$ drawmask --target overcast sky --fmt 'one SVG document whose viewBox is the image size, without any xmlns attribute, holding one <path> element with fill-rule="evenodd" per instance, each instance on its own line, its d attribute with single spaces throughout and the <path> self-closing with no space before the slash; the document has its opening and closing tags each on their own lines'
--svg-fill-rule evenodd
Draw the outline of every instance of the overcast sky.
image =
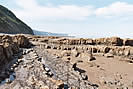
<svg viewBox="0 0 133 89">
<path fill-rule="evenodd" d="M 9 9 L 13 11 L 18 18 L 19 18 L 27 24 L 32 28 L 37 30 L 50 32 L 63 33 L 67 33 L 71 35 L 75 35 L 78 37 L 105 37 L 113 36 L 128 37 L 133 38 L 133 0 L 0 0 L 0 4 L 5 6 Z"/>
</svg>

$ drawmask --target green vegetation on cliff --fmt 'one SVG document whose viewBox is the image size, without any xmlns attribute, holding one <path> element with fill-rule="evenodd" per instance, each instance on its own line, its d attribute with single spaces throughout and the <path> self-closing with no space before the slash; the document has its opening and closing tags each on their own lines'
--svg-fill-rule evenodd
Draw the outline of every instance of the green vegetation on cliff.
<svg viewBox="0 0 133 89">
<path fill-rule="evenodd" d="M 24 34 L 33 34 L 33 33 L 32 29 L 19 19 L 9 10 L 6 8 L 0 5 L 0 33 L 15 34 L 23 33 Z"/>
</svg>

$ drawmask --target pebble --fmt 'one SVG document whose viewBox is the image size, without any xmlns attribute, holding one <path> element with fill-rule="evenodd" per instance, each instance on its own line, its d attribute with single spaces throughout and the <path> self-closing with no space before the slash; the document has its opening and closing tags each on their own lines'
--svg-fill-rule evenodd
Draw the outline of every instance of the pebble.
<svg viewBox="0 0 133 89">
<path fill-rule="evenodd" d="M 83 80 L 88 80 L 88 76 L 84 73 L 81 73 L 81 76 Z"/>
<path fill-rule="evenodd" d="M 18 60 L 18 63 L 24 62 L 24 60 Z"/>
<path fill-rule="evenodd" d="M 9 83 L 7 84 L 11 83 L 11 81 L 8 77 L 6 80 L 5 78 L 5 83 Z"/>
<path fill-rule="evenodd" d="M 18 65 L 17 64 L 13 64 L 13 68 L 17 67 Z"/>
<path fill-rule="evenodd" d="M 42 62 L 42 58 L 39 57 L 37 60 L 41 62 Z"/>
<path fill-rule="evenodd" d="M 51 71 L 47 73 L 47 74 L 51 77 L 54 75 Z"/>
<path fill-rule="evenodd" d="M 25 64 L 24 63 L 23 68 L 26 68 L 28 66 Z"/>
<path fill-rule="evenodd" d="M 128 89 L 128 87 L 124 87 L 123 89 Z"/>
<path fill-rule="evenodd" d="M 45 71 L 48 72 L 51 70 L 47 67 L 45 67 Z"/>
</svg>

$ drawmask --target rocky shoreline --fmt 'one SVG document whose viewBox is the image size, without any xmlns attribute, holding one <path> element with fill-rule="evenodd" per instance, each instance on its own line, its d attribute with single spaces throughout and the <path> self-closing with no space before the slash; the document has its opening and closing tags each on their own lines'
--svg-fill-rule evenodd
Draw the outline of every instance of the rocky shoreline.
<svg viewBox="0 0 133 89">
<path fill-rule="evenodd" d="M 131 76 L 133 72 L 132 69 L 133 64 L 132 56 L 133 58 L 132 48 L 133 50 L 132 44 L 132 40 L 128 39 L 128 41 L 124 41 L 123 39 L 117 37 L 109 38 L 100 39 L 87 39 L 66 38 L 62 37 L 47 37 L 27 35 L 1 35 L 0 38 L 0 54 L 1 58 L 0 62 L 1 66 L 0 80 L 1 84 L 0 85 L 0 89 L 69 89 L 67 88 L 74 89 L 133 89 L 133 80 Z"/>
</svg>

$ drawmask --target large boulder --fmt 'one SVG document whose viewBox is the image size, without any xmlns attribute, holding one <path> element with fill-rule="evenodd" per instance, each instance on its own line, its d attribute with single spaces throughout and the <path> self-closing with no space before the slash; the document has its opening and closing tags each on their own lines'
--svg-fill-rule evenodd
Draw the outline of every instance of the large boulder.
<svg viewBox="0 0 133 89">
<path fill-rule="evenodd" d="M 72 39 L 69 39 L 66 41 L 68 45 L 76 45 L 81 44 L 81 43 L 80 39 L 74 39 L 76 38 Z"/>
<path fill-rule="evenodd" d="M 86 44 L 92 45 L 95 44 L 93 40 L 94 39 L 86 39 Z"/>
<path fill-rule="evenodd" d="M 80 55 L 80 51 L 79 53 L 78 51 L 74 49 L 74 50 L 71 51 L 71 52 L 73 56 L 74 57 L 78 57 Z"/>
<path fill-rule="evenodd" d="M 130 55 L 133 55 L 133 48 L 129 47 L 131 48 L 129 49 Z"/>
<path fill-rule="evenodd" d="M 129 49 L 125 49 L 124 52 L 124 56 L 129 56 L 130 54 L 130 50 Z"/>
<path fill-rule="evenodd" d="M 19 52 L 19 48 L 18 44 L 13 41 L 12 37 L 7 35 L 3 35 L 2 37 L 1 35 L 0 41 L 1 39 L 0 50 L 0 55 L 1 59 L 0 60 L 0 64 L 1 66 L 6 64 L 12 60 L 13 59 L 13 55 Z"/>
<path fill-rule="evenodd" d="M 108 38 L 101 38 L 95 39 L 95 44 L 99 44 L 102 45 L 100 44 L 107 45 L 118 46 L 122 46 L 123 44 L 123 40 L 121 38 L 117 37 L 112 37 Z"/>
<path fill-rule="evenodd" d="M 127 46 L 133 46 L 133 39 L 124 39 L 123 42 L 124 45 Z"/>
<path fill-rule="evenodd" d="M 122 46 L 123 44 L 123 40 L 121 38 L 117 37 L 112 37 L 106 40 L 107 43 L 108 41 L 112 44 L 110 45 L 117 46 Z"/>
<path fill-rule="evenodd" d="M 0 46 L 0 55 L 1 59 L 0 60 L 0 65 L 3 61 L 4 64 L 4 59 L 6 59 L 6 57 L 4 53 L 4 48 L 2 44 Z"/>
<path fill-rule="evenodd" d="M 108 53 L 104 55 L 105 57 L 109 58 L 113 58 L 115 56 L 112 54 Z"/>
<path fill-rule="evenodd" d="M 19 52 L 19 48 L 22 47 L 23 48 L 24 47 L 28 48 L 26 47 L 30 47 L 31 44 L 30 43 L 28 39 L 28 38 L 23 35 L 9 36 L 11 35 L 0 35 L 0 65 L 1 67 L 0 68 L 2 68 L 2 66 L 8 64 L 12 59 L 13 61 L 14 55 L 14 54 L 18 54 Z"/>
<path fill-rule="evenodd" d="M 94 40 L 95 44 L 100 45 L 98 44 L 102 45 L 100 44 L 105 44 L 105 38 L 98 38 Z"/>
<path fill-rule="evenodd" d="M 13 37 L 14 42 L 16 42 L 19 46 L 21 48 L 27 48 L 31 47 L 32 44 L 30 42 L 28 38 L 23 35 L 17 35 Z"/>
<path fill-rule="evenodd" d="M 109 52 L 111 48 L 106 46 L 106 47 L 103 48 L 103 52 L 106 53 L 108 53 Z"/>
<path fill-rule="evenodd" d="M 62 57 L 71 56 L 71 51 L 65 50 L 63 51 L 62 51 L 61 55 Z"/>
<path fill-rule="evenodd" d="M 55 38 L 57 39 L 53 38 L 55 39 L 49 39 L 49 43 L 61 44 L 72 45 L 86 45 L 90 44 L 90 45 L 94 44 L 93 40 L 91 39 L 75 38 L 57 38 L 59 39 Z"/>
<path fill-rule="evenodd" d="M 88 57 L 88 62 L 96 60 L 96 58 L 94 57 L 92 53 L 90 53 Z"/>
</svg>

